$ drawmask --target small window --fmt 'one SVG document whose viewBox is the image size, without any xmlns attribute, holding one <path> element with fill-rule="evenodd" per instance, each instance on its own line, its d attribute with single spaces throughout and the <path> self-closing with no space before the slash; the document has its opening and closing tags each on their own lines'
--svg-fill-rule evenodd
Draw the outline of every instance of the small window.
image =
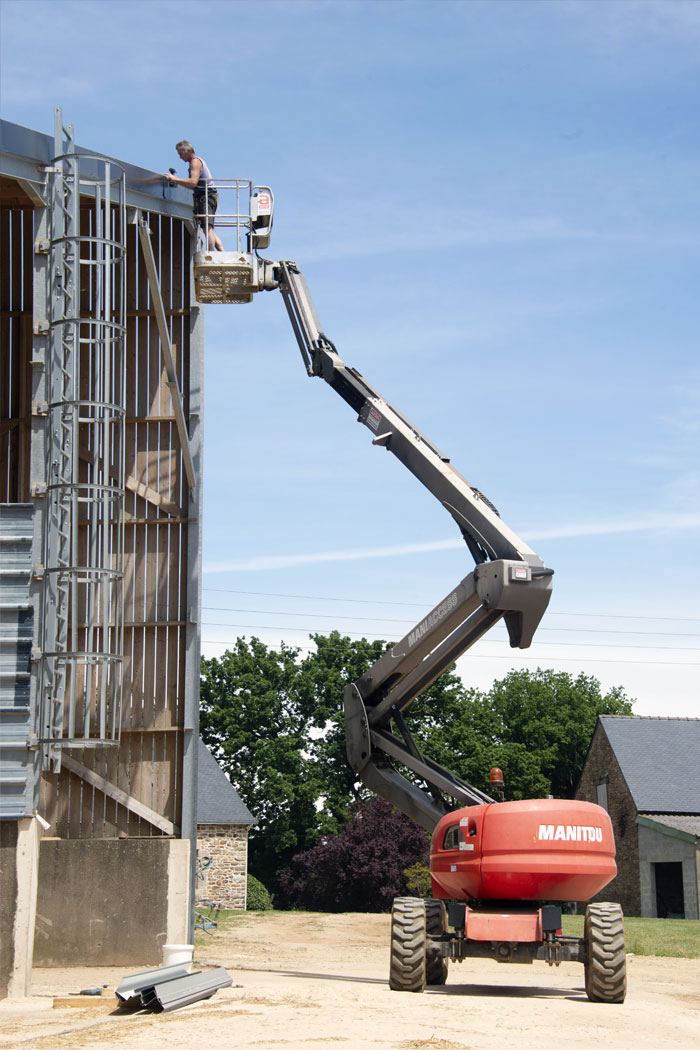
<svg viewBox="0 0 700 1050">
<path fill-rule="evenodd" d="M 460 834 L 460 826 L 457 824 L 449 826 L 444 835 L 442 848 L 446 850 L 455 850 L 459 848 Z"/>
<path fill-rule="evenodd" d="M 598 805 L 605 809 L 607 812 L 608 808 L 608 787 L 607 782 L 602 782 L 597 785 L 596 789 L 597 801 Z"/>
</svg>

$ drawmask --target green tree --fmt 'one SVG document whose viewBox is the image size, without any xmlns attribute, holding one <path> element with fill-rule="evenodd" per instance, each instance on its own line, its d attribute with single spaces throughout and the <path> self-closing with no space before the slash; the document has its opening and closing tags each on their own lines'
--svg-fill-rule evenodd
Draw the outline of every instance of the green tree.
<svg viewBox="0 0 700 1050">
<path fill-rule="evenodd" d="M 276 873 L 300 850 L 311 847 L 315 843 L 318 830 L 317 801 L 319 794 L 314 765 L 307 752 L 311 729 L 315 723 L 314 714 L 299 681 L 298 651 L 283 644 L 278 650 L 270 649 L 255 637 L 248 642 L 239 638 L 234 648 L 219 658 L 203 659 L 202 666 L 200 732 L 204 739 L 258 822 L 251 830 L 249 859 L 250 871 L 274 892 L 277 888 Z"/>
<path fill-rule="evenodd" d="M 342 708 L 343 686 L 359 677 L 384 650 L 386 642 L 351 641 L 335 632 L 328 636 L 313 635 L 317 650 L 301 660 L 299 650 L 283 644 L 275 651 L 256 638 L 237 640 L 235 647 L 218 658 L 202 659 L 200 729 L 202 737 L 257 820 L 249 835 L 249 870 L 275 893 L 279 892 L 278 874 L 296 854 L 314 846 L 321 834 L 337 832 L 347 822 L 350 803 L 368 794 L 360 792 L 346 760 Z"/>
<path fill-rule="evenodd" d="M 494 685 L 485 697 L 487 713 L 491 718 L 497 741 L 510 749 L 517 747 L 520 757 L 536 755 L 541 775 L 547 779 L 550 793 L 556 797 L 569 798 L 573 796 L 599 715 L 631 715 L 633 703 L 618 685 L 604 694 L 597 679 L 581 674 L 574 678 L 568 673 L 537 669 L 536 671 L 512 671 Z"/>
<path fill-rule="evenodd" d="M 324 831 L 337 832 L 348 822 L 350 805 L 369 796 L 347 763 L 345 727 L 343 711 L 343 695 L 346 685 L 359 679 L 390 645 L 383 641 L 352 640 L 335 632 L 327 636 L 316 634 L 311 636 L 317 649 L 306 657 L 300 669 L 305 691 L 317 713 L 316 732 L 309 746 L 324 803 Z"/>
<path fill-rule="evenodd" d="M 347 764 L 342 706 L 344 686 L 358 679 L 387 648 L 386 642 L 353 641 L 336 633 L 312 636 L 316 649 L 303 659 L 299 651 L 283 644 L 275 651 L 257 639 L 241 640 L 219 659 L 202 660 L 201 707 L 201 734 L 258 821 L 250 836 L 250 871 L 275 893 L 280 893 L 279 872 L 290 864 L 292 857 L 315 846 L 321 837 L 339 833 L 347 823 L 352 805 L 369 796 Z M 442 674 L 406 711 L 406 720 L 422 752 L 489 794 L 488 772 L 495 765 L 504 770 L 507 798 L 572 797 L 599 714 L 632 714 L 632 703 L 618 686 L 604 694 L 597 679 L 544 670 L 510 672 L 487 692 L 466 688 L 452 668 Z"/>
<path fill-rule="evenodd" d="M 597 679 L 583 675 L 573 677 L 568 673 L 537 669 L 511 671 L 487 692 L 454 688 L 436 699 L 447 716 L 441 718 L 440 709 L 433 710 L 436 698 L 432 695 L 421 697 L 414 706 L 418 708 L 417 732 L 426 753 L 481 789 L 489 792 L 488 773 L 491 767 L 498 766 L 504 771 L 507 797 L 513 799 L 552 795 L 564 798 L 573 796 L 599 714 L 628 715 L 632 713 L 632 702 L 618 686 L 604 694 Z"/>
</svg>

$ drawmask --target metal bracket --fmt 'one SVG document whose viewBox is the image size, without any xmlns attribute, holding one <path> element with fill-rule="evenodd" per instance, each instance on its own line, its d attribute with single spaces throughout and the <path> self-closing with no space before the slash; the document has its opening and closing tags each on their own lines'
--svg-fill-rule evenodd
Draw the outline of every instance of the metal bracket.
<svg viewBox="0 0 700 1050">
<path fill-rule="evenodd" d="M 47 238 L 39 238 L 35 241 L 34 250 L 36 254 L 47 254 L 50 252 L 51 244 L 50 240 Z"/>
<path fill-rule="evenodd" d="M 50 329 L 50 325 L 48 320 L 41 319 L 34 322 L 33 331 L 35 335 L 45 335 L 49 333 Z"/>
</svg>

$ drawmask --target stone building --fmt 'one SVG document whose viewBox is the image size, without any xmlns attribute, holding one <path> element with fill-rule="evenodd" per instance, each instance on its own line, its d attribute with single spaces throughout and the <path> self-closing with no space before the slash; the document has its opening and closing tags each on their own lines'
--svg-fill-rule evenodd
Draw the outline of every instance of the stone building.
<svg viewBox="0 0 700 1050">
<path fill-rule="evenodd" d="M 225 908 L 246 910 L 247 852 L 249 830 L 255 820 L 207 747 L 200 738 L 198 758 L 197 841 L 197 856 L 201 863 L 204 858 L 211 858 L 211 864 L 207 867 L 200 863 L 203 870 L 196 889 L 197 898 L 206 898 Z"/>
<path fill-rule="evenodd" d="M 607 810 L 612 821 L 617 850 L 618 875 L 597 898 L 619 902 L 626 914 L 634 916 L 698 919 L 700 891 L 700 719 L 626 716 L 599 716 L 575 797 L 600 804 Z"/>
</svg>

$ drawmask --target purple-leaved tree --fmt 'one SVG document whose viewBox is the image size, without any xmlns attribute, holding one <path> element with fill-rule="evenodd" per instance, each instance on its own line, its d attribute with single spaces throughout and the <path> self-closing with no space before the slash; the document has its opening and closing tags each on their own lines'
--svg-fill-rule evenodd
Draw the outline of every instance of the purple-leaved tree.
<svg viewBox="0 0 700 1050">
<path fill-rule="evenodd" d="M 337 834 L 328 836 L 311 849 L 296 855 L 288 868 L 281 873 L 280 881 L 286 898 L 294 906 L 325 912 L 353 911 L 366 912 L 381 912 L 390 910 L 394 897 L 408 893 L 406 869 L 418 863 L 428 865 L 429 839 L 425 831 L 385 800 L 375 798 L 353 805 L 351 821 Z"/>
</svg>

